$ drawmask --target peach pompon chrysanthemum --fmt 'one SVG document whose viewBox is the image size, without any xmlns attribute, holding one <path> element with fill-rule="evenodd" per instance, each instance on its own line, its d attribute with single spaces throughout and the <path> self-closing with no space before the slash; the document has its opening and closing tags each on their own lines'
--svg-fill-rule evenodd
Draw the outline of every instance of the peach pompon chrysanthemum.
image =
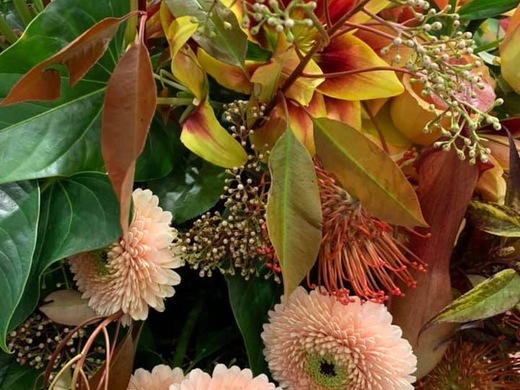
<svg viewBox="0 0 520 390">
<path fill-rule="evenodd" d="M 372 302 L 361 303 L 360 298 L 352 296 L 346 305 L 323 291 L 315 290 L 308 293 L 303 287 L 298 287 L 288 298 L 282 297 L 282 303 L 275 306 L 274 311 L 269 311 L 269 323 L 265 324 L 262 336 L 265 345 L 264 354 L 273 377 L 284 388 L 291 390 L 398 390 L 413 389 L 414 376 L 417 360 L 408 341 L 402 338 L 402 333 L 399 327 L 391 324 L 392 317 L 383 304 Z"/>
<path fill-rule="evenodd" d="M 184 375 L 182 369 L 178 368 L 173 369 L 166 365 L 162 364 L 154 367 L 151 372 L 141 368 L 136 370 L 131 377 L 127 390 L 168 390 L 171 385 L 179 383 L 184 379 Z"/>
<path fill-rule="evenodd" d="M 254 378 L 251 369 L 241 369 L 235 366 L 227 368 L 224 364 L 219 364 L 215 366 L 212 376 L 198 369 L 193 369 L 182 382 L 170 386 L 169 390 L 281 390 L 281 388 L 277 388 L 274 384 L 270 383 L 266 375 L 262 374 Z"/>
<path fill-rule="evenodd" d="M 126 234 L 103 250 L 81 253 L 70 258 L 69 263 L 79 290 L 83 293 L 83 298 L 89 298 L 89 305 L 100 315 L 112 315 L 120 310 L 125 314 L 124 323 L 129 323 L 130 319 L 145 320 L 148 315 L 149 306 L 159 311 L 164 311 L 164 298 L 174 296 L 174 285 L 180 284 L 180 277 L 173 269 L 181 266 L 180 251 L 172 247 L 172 242 L 176 237 L 177 231 L 169 226 L 173 215 L 158 206 L 158 198 L 149 190 L 136 189 L 132 194 L 134 209 L 133 219 Z"/>
</svg>

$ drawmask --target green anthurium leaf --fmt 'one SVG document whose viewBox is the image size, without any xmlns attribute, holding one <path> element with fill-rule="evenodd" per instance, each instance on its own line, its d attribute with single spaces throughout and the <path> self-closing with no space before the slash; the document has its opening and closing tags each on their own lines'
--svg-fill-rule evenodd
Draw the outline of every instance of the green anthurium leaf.
<svg viewBox="0 0 520 390">
<path fill-rule="evenodd" d="M 518 0 L 479 0 L 477 1 L 470 1 L 463 6 L 457 11 L 461 18 L 467 20 L 486 19 L 500 15 L 514 8 L 519 4 Z"/>
<path fill-rule="evenodd" d="M 13 360 L 6 368 L 5 375 L 0 380 L 0 390 L 25 390 L 38 389 L 35 385 L 38 381 L 38 377 L 42 374 L 42 370 L 37 370 L 28 364 L 23 366 L 22 366 L 17 363 Z"/>
<path fill-rule="evenodd" d="M 226 175 L 223 169 L 205 161 L 195 156 L 191 155 L 187 159 L 179 164 L 170 175 L 160 180 L 153 181 L 149 183 L 149 187 L 160 199 L 163 209 L 170 211 L 176 224 L 181 224 L 204 213 L 216 204 L 219 200 L 220 196 L 223 192 L 224 182 Z"/>
<path fill-rule="evenodd" d="M 172 170 L 175 162 L 181 159 L 180 152 L 177 148 L 174 140 L 179 130 L 174 128 L 174 122 L 170 121 L 165 125 L 160 117 L 156 116 L 153 121 L 149 132 L 143 152 L 137 160 L 134 181 L 145 181 L 158 179 L 167 176 Z"/>
<path fill-rule="evenodd" d="M 39 291 L 40 276 L 53 263 L 70 255 L 103 247 L 115 240 L 120 234 L 118 204 L 107 175 L 99 173 L 84 173 L 57 180 L 51 180 L 43 192 L 41 198 L 41 207 L 40 220 L 38 228 L 38 251 L 32 265 L 26 288 L 16 309 L 15 314 L 11 320 L 9 329 L 13 329 L 33 311 L 39 299 Z"/>
<path fill-rule="evenodd" d="M 520 301 L 520 276 L 514 269 L 506 269 L 496 274 L 492 277 L 478 284 L 472 289 L 455 300 L 440 312 L 423 327 L 423 330 L 433 325 L 450 322 L 462 323 L 484 319 L 503 313 L 512 308 Z"/>
<path fill-rule="evenodd" d="M 359 199 L 364 207 L 377 217 L 395 225 L 410 226 L 427 226 L 422 214 L 420 205 L 414 190 L 399 167 L 380 147 L 358 131 L 346 124 L 325 118 L 313 119 L 316 151 L 325 169 L 331 173 L 349 193 Z"/>
<path fill-rule="evenodd" d="M 247 37 L 240 27 L 234 13 L 228 11 L 220 1 L 208 2 L 204 0 L 164 0 L 172 14 L 177 18 L 184 16 L 189 16 L 197 20 L 201 24 L 199 28 L 192 37 L 206 52 L 215 58 L 235 66 L 245 69 L 245 60 L 247 52 Z"/>
<path fill-rule="evenodd" d="M 267 365 L 263 353 L 264 346 L 260 335 L 263 330 L 263 324 L 268 321 L 268 312 L 279 299 L 282 287 L 271 280 L 266 280 L 262 278 L 253 278 L 247 281 L 240 275 L 226 276 L 230 303 L 237 323 L 245 343 L 250 367 L 254 375 L 267 374 L 269 373 Z"/>
<path fill-rule="evenodd" d="M 67 77 L 62 78 L 60 98 L 56 101 L 24 103 L 0 108 L 0 140 L 3 168 L 0 172 L 0 182 L 7 182 L 33 178 L 49 177 L 59 175 L 67 176 L 82 171 L 94 171 L 104 169 L 100 149 L 100 115 L 103 103 L 103 95 L 106 83 L 119 57 L 122 47 L 124 27 L 120 27 L 119 31 L 110 44 L 105 54 L 78 84 L 70 89 Z M 6 96 L 9 90 L 22 75 L 38 63 L 54 54 L 98 21 L 107 17 L 119 17 L 128 13 L 129 3 L 115 0 L 102 0 L 93 2 L 77 0 L 61 0 L 52 2 L 45 10 L 36 17 L 19 40 L 9 48 L 0 54 L 0 99 Z"/>
<path fill-rule="evenodd" d="M 318 185 L 313 162 L 307 150 L 288 128 L 276 143 L 269 157 L 269 169 L 271 173 L 272 182 L 268 197 L 266 219 L 268 234 L 280 262 L 284 286 L 284 293 L 288 296 L 299 284 L 315 263 L 320 246 L 322 234 L 321 230 L 322 216 Z"/>
<path fill-rule="evenodd" d="M 509 207 L 497 204 L 478 201 L 471 201 L 468 206 L 467 213 L 468 220 L 485 232 L 502 237 L 520 237 L 520 214 Z"/>
<path fill-rule="evenodd" d="M 9 183 L 0 185 L 0 286 L 2 286 L 2 299 L 0 299 L 0 348 L 7 351 L 6 336 L 10 329 L 9 324 L 12 320 L 15 310 L 21 299 L 24 289 L 28 288 L 35 289 L 33 285 L 28 285 L 28 281 L 33 262 L 36 245 L 38 223 L 40 207 L 40 191 L 37 183 L 27 182 Z"/>
</svg>

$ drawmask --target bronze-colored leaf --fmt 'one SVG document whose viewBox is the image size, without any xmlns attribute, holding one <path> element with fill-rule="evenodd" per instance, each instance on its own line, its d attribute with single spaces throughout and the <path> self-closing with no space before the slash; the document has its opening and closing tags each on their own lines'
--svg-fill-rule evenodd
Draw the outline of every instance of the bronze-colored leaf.
<svg viewBox="0 0 520 390">
<path fill-rule="evenodd" d="M 44 300 L 44 305 L 40 306 L 39 310 L 43 312 L 46 316 L 54 322 L 57 323 L 70 326 L 77 326 L 90 319 L 97 316 L 94 310 L 88 306 L 88 300 L 81 297 L 81 293 L 75 290 L 58 290 L 48 295 Z"/>
<path fill-rule="evenodd" d="M 335 177 L 348 192 L 360 200 L 363 206 L 377 217 L 395 225 L 410 226 L 428 226 L 422 214 L 418 200 L 414 190 L 399 167 L 380 147 L 358 131 L 346 124 L 325 118 L 313 118 L 315 141 L 317 154 L 326 170 L 333 173 Z"/>
<path fill-rule="evenodd" d="M 108 83 L 102 117 L 102 152 L 108 174 L 116 195 L 120 203 L 120 221 L 123 233 L 127 231 L 132 188 L 136 161 L 143 149 L 156 106 L 156 90 L 150 58 L 146 47 L 140 42 L 136 42 L 124 55 L 116 67 Z"/>
<path fill-rule="evenodd" d="M 9 92 L 0 105 L 4 106 L 30 100 L 51 100 L 59 97 L 61 80 L 59 71 L 50 66 L 57 65 L 65 65 L 69 73 L 69 83 L 72 87 L 86 74 L 105 52 L 111 40 L 116 33 L 120 24 L 137 13 L 133 12 L 119 18 L 106 18 L 97 23 L 54 55 L 35 66 L 18 81 Z"/>
</svg>

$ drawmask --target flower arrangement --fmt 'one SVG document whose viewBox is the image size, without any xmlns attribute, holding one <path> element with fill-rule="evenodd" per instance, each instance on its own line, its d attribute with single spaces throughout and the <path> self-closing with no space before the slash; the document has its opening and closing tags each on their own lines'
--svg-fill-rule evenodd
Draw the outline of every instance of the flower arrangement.
<svg viewBox="0 0 520 390">
<path fill-rule="evenodd" d="M 221 390 L 373 390 L 520 389 L 520 158 L 518 152 L 520 132 L 520 4 L 509 0 L 10 0 L 0 3 L 0 293 L 0 389 Z"/>
</svg>

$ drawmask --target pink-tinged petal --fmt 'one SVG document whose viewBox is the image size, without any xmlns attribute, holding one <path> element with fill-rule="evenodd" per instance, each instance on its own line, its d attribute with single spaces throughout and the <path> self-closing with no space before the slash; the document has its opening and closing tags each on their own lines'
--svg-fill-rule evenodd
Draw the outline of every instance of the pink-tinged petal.
<svg viewBox="0 0 520 390">
<path fill-rule="evenodd" d="M 393 71 L 372 71 L 364 72 L 363 70 L 376 67 L 389 67 L 368 45 L 352 34 L 344 34 L 333 39 L 323 52 L 316 56 L 317 62 L 324 74 L 351 71 L 359 71 L 361 72 L 326 79 L 317 89 L 326 96 L 347 100 L 363 100 L 395 96 L 400 94 L 405 90 Z"/>
<path fill-rule="evenodd" d="M 428 265 L 427 272 L 417 276 L 417 287 L 413 289 L 403 286 L 404 297 L 391 300 L 390 310 L 394 317 L 394 323 L 400 326 L 403 331 L 403 335 L 411 344 L 418 359 L 417 378 L 419 379 L 431 371 L 440 360 L 448 343 L 442 344 L 452 333 L 454 324 L 443 324 L 432 327 L 421 333 L 422 326 L 452 301 L 449 266 L 453 248 L 468 204 L 473 194 L 479 175 L 479 167 L 460 160 L 455 153 L 448 153 L 438 150 L 429 150 L 420 157 L 417 168 L 419 175 L 418 197 L 424 217 L 430 226 L 431 237 L 410 236 L 409 248 Z"/>
<path fill-rule="evenodd" d="M 295 50 L 281 47 L 272 57 L 270 63 L 259 67 L 254 73 L 251 79 L 257 85 L 257 97 L 259 101 L 265 103 L 270 101 L 300 62 Z M 303 106 L 307 106 L 311 100 L 316 89 L 324 80 L 323 78 L 303 78 L 299 77 L 285 92 L 285 96 L 289 99 L 293 99 Z M 304 70 L 305 73 L 312 75 L 321 75 L 321 70 L 314 61 L 311 60 Z"/>
<path fill-rule="evenodd" d="M 216 59 L 200 48 L 199 48 L 197 52 L 198 59 L 204 70 L 221 85 L 228 89 L 245 94 L 251 94 L 252 92 L 253 86 L 247 74 L 240 68 L 223 62 Z M 252 74 L 262 64 L 251 61 L 246 61 L 245 66 L 249 74 Z"/>
<path fill-rule="evenodd" d="M 361 103 L 358 101 L 353 101 L 341 100 L 328 97 L 325 97 L 325 102 L 327 113 L 328 118 L 340 121 L 349 125 L 357 130 L 361 130 Z"/>
<path fill-rule="evenodd" d="M 181 140 L 186 147 L 199 156 L 216 165 L 227 168 L 237 167 L 243 165 L 247 160 L 247 154 L 238 141 L 233 138 L 220 124 L 217 119 L 212 108 L 207 101 L 204 101 L 189 117 L 184 124 L 181 135 Z"/>
<path fill-rule="evenodd" d="M 357 0 L 317 0 L 317 6 L 315 9 L 315 13 L 322 23 L 326 21 L 325 11 L 325 6 L 328 5 L 328 9 L 330 18 L 332 24 L 336 23 L 341 17 L 353 9 L 357 2 Z"/>
<path fill-rule="evenodd" d="M 520 6 L 512 17 L 506 32 L 505 38 L 500 46 L 501 68 L 501 73 L 503 77 L 516 93 L 520 93 L 520 68 L 518 65 L 518 60 L 520 57 L 520 46 L 518 43 L 520 40 Z"/>
</svg>

